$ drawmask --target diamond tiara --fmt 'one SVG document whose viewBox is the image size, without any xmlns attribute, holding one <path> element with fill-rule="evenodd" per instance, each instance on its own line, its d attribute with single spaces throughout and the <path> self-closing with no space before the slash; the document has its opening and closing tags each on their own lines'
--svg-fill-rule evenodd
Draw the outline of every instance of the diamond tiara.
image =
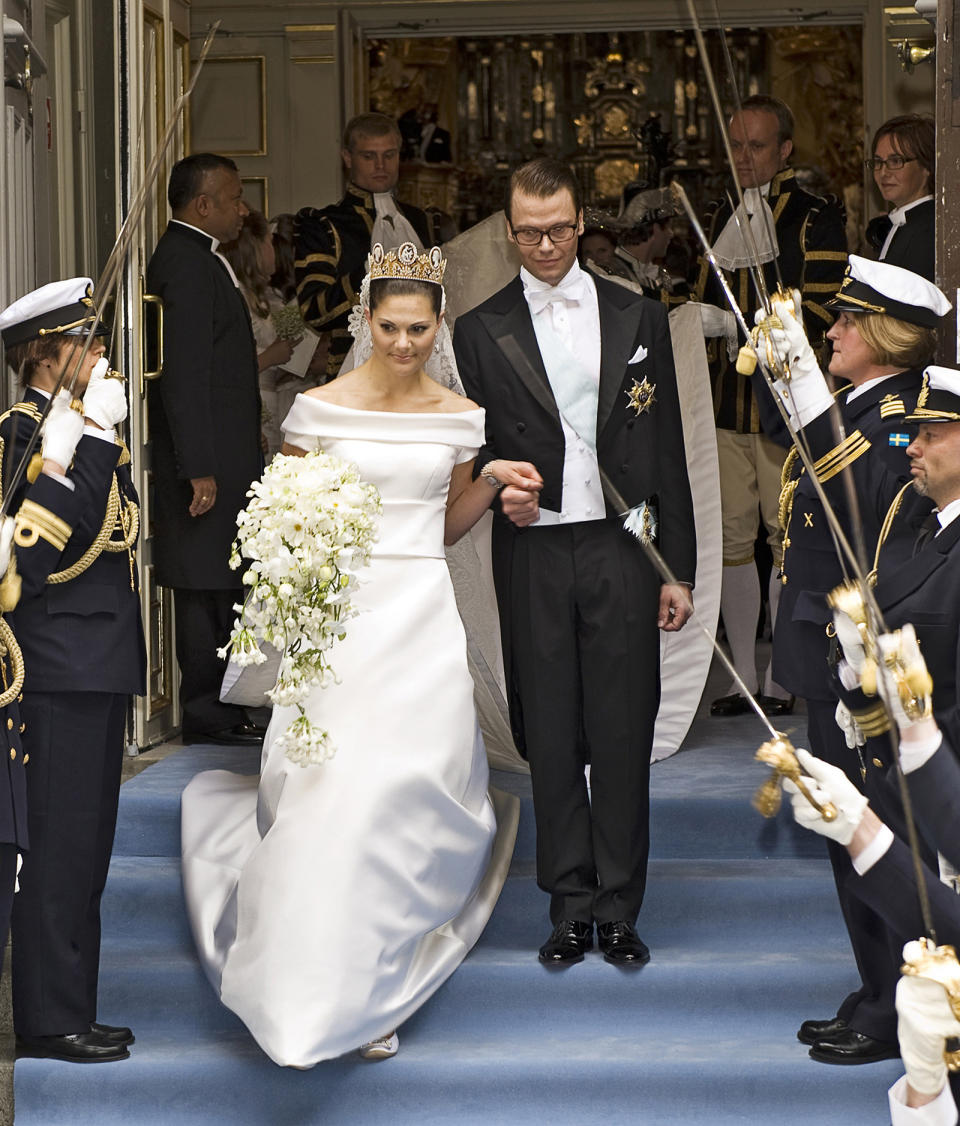
<svg viewBox="0 0 960 1126">
<path fill-rule="evenodd" d="M 435 246 L 421 255 L 413 243 L 405 242 L 396 250 L 385 252 L 380 242 L 373 245 L 368 261 L 369 275 L 371 281 L 383 278 L 394 279 L 412 279 L 442 285 L 446 264 L 439 247 Z"/>
</svg>

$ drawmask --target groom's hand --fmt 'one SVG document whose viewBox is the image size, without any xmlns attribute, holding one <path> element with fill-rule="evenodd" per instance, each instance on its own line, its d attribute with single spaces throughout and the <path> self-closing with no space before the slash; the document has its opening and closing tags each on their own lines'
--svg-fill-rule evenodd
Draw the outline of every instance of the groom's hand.
<svg viewBox="0 0 960 1126">
<path fill-rule="evenodd" d="M 665 632 L 675 632 L 680 630 L 689 618 L 693 608 L 692 591 L 690 587 L 682 583 L 670 584 L 665 583 L 661 586 L 660 591 L 658 619 L 658 627 Z"/>
<path fill-rule="evenodd" d="M 522 462 L 497 462 L 497 471 L 502 474 L 501 479 L 507 482 L 501 493 L 501 504 L 503 513 L 518 527 L 527 527 L 539 518 L 539 493 L 543 486 L 543 479 L 533 464 Z"/>
</svg>

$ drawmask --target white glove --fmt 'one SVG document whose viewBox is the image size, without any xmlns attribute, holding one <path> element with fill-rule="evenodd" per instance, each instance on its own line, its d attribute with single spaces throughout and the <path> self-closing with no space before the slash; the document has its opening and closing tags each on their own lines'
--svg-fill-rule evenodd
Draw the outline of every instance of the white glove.
<svg viewBox="0 0 960 1126">
<path fill-rule="evenodd" d="M 13 537 L 15 529 L 15 519 L 8 515 L 0 523 L 0 579 L 6 574 L 10 563 Z"/>
<path fill-rule="evenodd" d="M 110 430 L 127 417 L 127 402 L 124 381 L 114 378 L 107 378 L 108 364 L 105 357 L 101 357 L 93 369 L 89 382 L 83 397 L 84 415 L 105 430 Z"/>
<path fill-rule="evenodd" d="M 855 676 L 858 684 L 866 661 L 866 654 L 862 638 L 859 629 L 852 619 L 844 611 L 834 609 L 833 618 L 837 638 L 842 648 L 844 660 Z M 851 688 L 857 686 L 844 683 L 846 687 Z"/>
<path fill-rule="evenodd" d="M 944 1058 L 945 1040 L 952 1037 L 960 1037 L 960 1023 L 953 1014 L 947 993 L 940 983 L 922 977 L 906 975 L 899 980 L 896 991 L 896 1005 L 898 1016 L 898 1038 L 909 1085 L 918 1093 L 929 1096 L 937 1094 L 947 1082 L 947 1070 Z M 904 959 L 908 960 L 908 952 L 914 944 L 909 942 L 904 949 Z"/>
<path fill-rule="evenodd" d="M 877 689 L 894 718 L 900 731 L 913 726 L 929 715 L 931 711 L 931 696 L 933 683 L 918 644 L 914 628 L 911 623 L 906 623 L 902 628 L 891 633 L 877 635 L 877 641 L 880 654 Z M 914 695 L 918 714 L 908 715 L 900 692 L 901 682 L 897 680 L 897 671 L 905 682 L 905 687 Z M 891 668 L 887 662 L 893 658 L 897 668 Z"/>
<path fill-rule="evenodd" d="M 792 299 L 772 298 L 772 318 L 768 319 L 763 309 L 757 310 L 754 323 L 761 329 L 762 336 L 757 345 L 763 350 L 763 336 L 770 341 L 772 357 L 779 369 L 785 364 L 789 367 L 790 381 L 776 379 L 774 389 L 787 407 L 795 425 L 801 428 L 832 406 L 833 399 L 799 318 L 800 294 L 794 289 Z"/>
<path fill-rule="evenodd" d="M 68 392 L 61 390 L 54 400 L 43 426 L 42 455 L 45 460 L 50 460 L 66 470 L 71 463 L 78 443 L 83 434 L 84 418 L 79 412 L 72 409 L 70 405 L 72 399 Z"/>
<path fill-rule="evenodd" d="M 828 821 L 809 803 L 796 785 L 789 779 L 784 779 L 783 790 L 790 794 L 793 812 L 796 822 L 803 827 L 836 841 L 842 845 L 849 845 L 868 805 L 867 798 L 850 782 L 841 770 L 817 759 L 801 747 L 795 752 L 805 774 L 802 781 L 820 805 L 832 802 L 837 814 L 834 820 Z"/>
<path fill-rule="evenodd" d="M 835 713 L 835 721 L 844 734 L 847 747 L 852 750 L 865 745 L 865 736 L 850 711 L 842 701 L 838 701 Z"/>
<path fill-rule="evenodd" d="M 732 363 L 736 358 L 738 351 L 738 339 L 736 318 L 730 309 L 723 309 L 711 304 L 695 303 L 700 313 L 703 334 L 705 338 L 725 337 L 728 358 Z"/>
</svg>

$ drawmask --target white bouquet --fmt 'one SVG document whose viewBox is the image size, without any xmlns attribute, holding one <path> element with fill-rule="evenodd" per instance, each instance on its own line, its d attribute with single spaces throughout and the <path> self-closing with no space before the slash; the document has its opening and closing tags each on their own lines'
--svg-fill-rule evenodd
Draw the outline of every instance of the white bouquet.
<svg viewBox="0 0 960 1126">
<path fill-rule="evenodd" d="M 238 535 L 231 549 L 230 566 L 234 569 L 251 560 L 242 582 L 250 589 L 235 621 L 229 644 L 218 652 L 241 667 L 266 661 L 259 642 L 267 641 L 283 652 L 279 679 L 268 695 L 275 705 L 298 707 L 299 714 L 277 741 L 290 759 L 303 765 L 326 762 L 335 752 L 327 731 L 310 721 L 303 705 L 310 691 L 336 680 L 328 655 L 332 644 L 346 635 L 346 621 L 357 613 L 349 600 L 358 583 L 358 571 L 368 563 L 382 505 L 376 486 L 362 481 L 355 466 L 320 450 L 303 456 L 279 455 L 270 463 L 261 480 L 254 482 L 247 494 L 251 502 L 237 515 Z"/>
</svg>

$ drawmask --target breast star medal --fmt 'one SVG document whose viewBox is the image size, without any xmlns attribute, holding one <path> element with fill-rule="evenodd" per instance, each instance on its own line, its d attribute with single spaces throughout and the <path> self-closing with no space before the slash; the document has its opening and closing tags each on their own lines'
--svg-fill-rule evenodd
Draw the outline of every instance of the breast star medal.
<svg viewBox="0 0 960 1126">
<path fill-rule="evenodd" d="M 655 402 L 655 384 L 651 384 L 646 377 L 640 384 L 634 379 L 631 388 L 625 392 L 628 398 L 628 409 L 633 409 L 637 416 L 649 410 Z"/>
</svg>

